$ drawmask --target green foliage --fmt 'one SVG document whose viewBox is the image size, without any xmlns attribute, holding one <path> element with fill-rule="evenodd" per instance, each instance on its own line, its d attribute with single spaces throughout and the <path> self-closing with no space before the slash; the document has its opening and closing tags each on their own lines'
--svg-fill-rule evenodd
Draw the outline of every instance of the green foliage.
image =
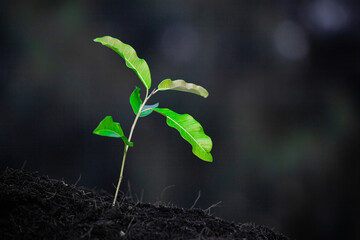
<svg viewBox="0 0 360 240">
<path fill-rule="evenodd" d="M 133 143 L 129 142 L 127 138 L 124 134 L 122 129 L 119 123 L 113 121 L 112 116 L 106 116 L 99 124 L 97 128 L 93 131 L 93 133 L 101 136 L 111 137 L 118 138 L 122 138 L 122 139 L 126 145 L 131 146 L 133 146 Z"/>
<path fill-rule="evenodd" d="M 129 146 L 133 146 L 131 140 L 138 118 L 147 116 L 154 111 L 166 117 L 168 125 L 178 130 L 182 137 L 191 144 L 194 155 L 207 162 L 212 162 L 213 158 L 210 152 L 212 148 L 212 142 L 209 136 L 206 135 L 201 125 L 191 116 L 187 114 L 179 114 L 166 108 L 158 108 L 159 104 L 146 105 L 146 103 L 153 95 L 159 91 L 172 90 L 187 92 L 199 95 L 205 98 L 209 95 L 208 91 L 204 88 L 198 85 L 191 83 L 187 83 L 183 80 L 175 80 L 167 79 L 163 81 L 149 95 L 149 91 L 151 84 L 151 77 L 149 68 L 145 60 L 138 58 L 136 52 L 131 46 L 126 44 L 115 38 L 108 36 L 94 39 L 96 41 L 110 48 L 119 54 L 125 61 L 127 66 L 134 70 L 146 88 L 146 94 L 144 100 L 141 99 L 140 88 L 137 86 L 130 96 L 130 104 L 136 116 L 131 128 L 128 139 L 124 134 L 119 123 L 113 121 L 111 116 L 107 116 L 104 120 L 103 119 L 93 133 L 99 135 L 103 136 L 120 138 L 124 141 L 125 146 L 120 176 L 117 187 L 113 203 L 115 205 L 118 192 L 123 176 L 123 172 L 126 156 Z"/>
<path fill-rule="evenodd" d="M 175 90 L 180 91 L 187 92 L 199 95 L 205 98 L 207 98 L 209 94 L 207 90 L 204 88 L 198 85 L 192 83 L 188 83 L 181 79 L 172 81 L 171 79 L 165 79 L 158 85 L 158 89 L 161 91 L 168 90 Z"/>
<path fill-rule="evenodd" d="M 109 36 L 106 36 L 94 39 L 95 42 L 98 42 L 110 48 L 116 52 L 125 60 L 126 64 L 129 68 L 133 69 L 148 90 L 151 86 L 151 76 L 150 71 L 148 65 L 144 59 L 140 59 L 137 55 L 135 50 L 129 45 L 124 43 L 117 39 Z"/>
<path fill-rule="evenodd" d="M 172 127 L 179 131 L 180 135 L 187 141 L 192 145 L 192 152 L 201 159 L 205 161 L 212 162 L 213 160 L 212 156 L 210 152 L 212 148 L 212 142 L 209 136 L 205 134 L 202 127 L 191 115 L 187 114 L 179 114 L 169 109 L 163 108 L 156 108 L 155 111 L 161 114 L 167 118 L 167 124 Z"/>
<path fill-rule="evenodd" d="M 136 87 L 130 97 L 130 103 L 135 114 L 136 115 L 137 115 L 142 104 L 143 103 L 140 97 L 140 88 L 138 87 Z M 140 117 L 144 117 L 147 116 L 152 113 L 154 108 L 158 107 L 159 105 L 157 102 L 156 104 L 150 105 L 144 105 L 142 111 L 140 115 Z"/>
<path fill-rule="evenodd" d="M 157 108 L 159 105 L 159 103 L 155 103 L 157 104 L 149 105 L 144 105 L 140 115 L 140 117 L 144 117 L 152 113 L 155 108 Z"/>
<path fill-rule="evenodd" d="M 134 112 L 135 115 L 137 115 L 139 110 L 142 103 L 142 101 L 140 97 L 140 88 L 138 87 L 137 86 L 130 96 L 130 103 Z"/>
</svg>

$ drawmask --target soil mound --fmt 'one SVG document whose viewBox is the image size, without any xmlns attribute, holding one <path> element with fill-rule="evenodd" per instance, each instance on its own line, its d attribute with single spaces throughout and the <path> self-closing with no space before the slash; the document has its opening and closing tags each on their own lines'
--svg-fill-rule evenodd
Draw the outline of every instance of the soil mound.
<svg viewBox="0 0 360 240">
<path fill-rule="evenodd" d="M 257 226 L 249 223 L 241 224 L 232 223 L 209 215 L 200 209 L 186 209 L 161 205 L 155 205 L 132 201 L 124 197 L 120 197 L 117 206 L 111 207 L 113 196 L 105 192 L 96 192 L 83 187 L 67 184 L 63 181 L 50 179 L 37 173 L 8 169 L 0 176 L 0 239 L 104 239 L 108 240 L 117 239 L 228 239 L 255 240 L 288 240 L 288 238 L 264 226 Z"/>
</svg>

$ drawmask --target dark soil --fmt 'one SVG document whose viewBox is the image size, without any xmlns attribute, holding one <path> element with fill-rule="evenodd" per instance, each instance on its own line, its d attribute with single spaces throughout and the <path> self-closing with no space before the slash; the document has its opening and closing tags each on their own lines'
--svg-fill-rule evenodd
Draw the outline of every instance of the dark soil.
<svg viewBox="0 0 360 240">
<path fill-rule="evenodd" d="M 186 209 L 166 206 L 161 204 L 155 205 L 131 201 L 128 197 L 120 197 L 117 206 L 111 207 L 113 196 L 105 192 L 98 192 L 68 184 L 62 181 L 50 179 L 37 173 L 33 173 L 17 170 L 7 169 L 0 177 L 0 239 L 104 239 L 108 240 L 117 239 L 207 239 L 276 240 L 284 240 L 288 238 L 265 227 L 252 224 L 238 224 L 230 222 L 211 216 L 201 209 Z"/>
</svg>

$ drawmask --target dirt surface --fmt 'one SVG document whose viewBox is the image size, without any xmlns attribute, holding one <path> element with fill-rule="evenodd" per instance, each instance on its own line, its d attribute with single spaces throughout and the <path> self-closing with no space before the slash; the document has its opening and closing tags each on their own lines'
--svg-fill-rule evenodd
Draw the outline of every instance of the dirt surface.
<svg viewBox="0 0 360 240">
<path fill-rule="evenodd" d="M 230 222 L 209 215 L 202 209 L 186 209 L 166 206 L 159 204 L 155 205 L 131 201 L 125 197 L 120 197 L 117 206 L 111 208 L 112 196 L 105 192 L 98 192 L 68 184 L 62 181 L 50 179 L 37 173 L 33 173 L 17 170 L 7 169 L 0 177 L 0 239 L 104 239 L 108 240 L 117 239 L 207 239 L 276 240 L 287 240 L 288 238 L 265 227 L 252 224 L 238 224 Z"/>
</svg>

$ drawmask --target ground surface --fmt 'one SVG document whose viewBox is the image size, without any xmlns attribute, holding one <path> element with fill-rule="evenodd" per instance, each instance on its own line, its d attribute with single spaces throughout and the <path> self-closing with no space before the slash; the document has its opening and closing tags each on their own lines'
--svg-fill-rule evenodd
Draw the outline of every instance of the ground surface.
<svg viewBox="0 0 360 240">
<path fill-rule="evenodd" d="M 112 195 L 105 193 L 99 193 L 85 188 L 67 184 L 62 181 L 50 179 L 37 173 L 33 173 L 17 170 L 7 169 L 0 177 L 0 239 L 104 239 L 108 240 L 117 239 L 208 239 L 275 240 L 287 240 L 288 238 L 271 230 L 267 227 L 250 224 L 236 224 L 209 215 L 199 209 L 185 209 L 165 206 L 160 204 L 156 205 L 141 203 L 136 203 L 126 198 L 122 197 L 116 207 L 111 207 Z"/>
</svg>

